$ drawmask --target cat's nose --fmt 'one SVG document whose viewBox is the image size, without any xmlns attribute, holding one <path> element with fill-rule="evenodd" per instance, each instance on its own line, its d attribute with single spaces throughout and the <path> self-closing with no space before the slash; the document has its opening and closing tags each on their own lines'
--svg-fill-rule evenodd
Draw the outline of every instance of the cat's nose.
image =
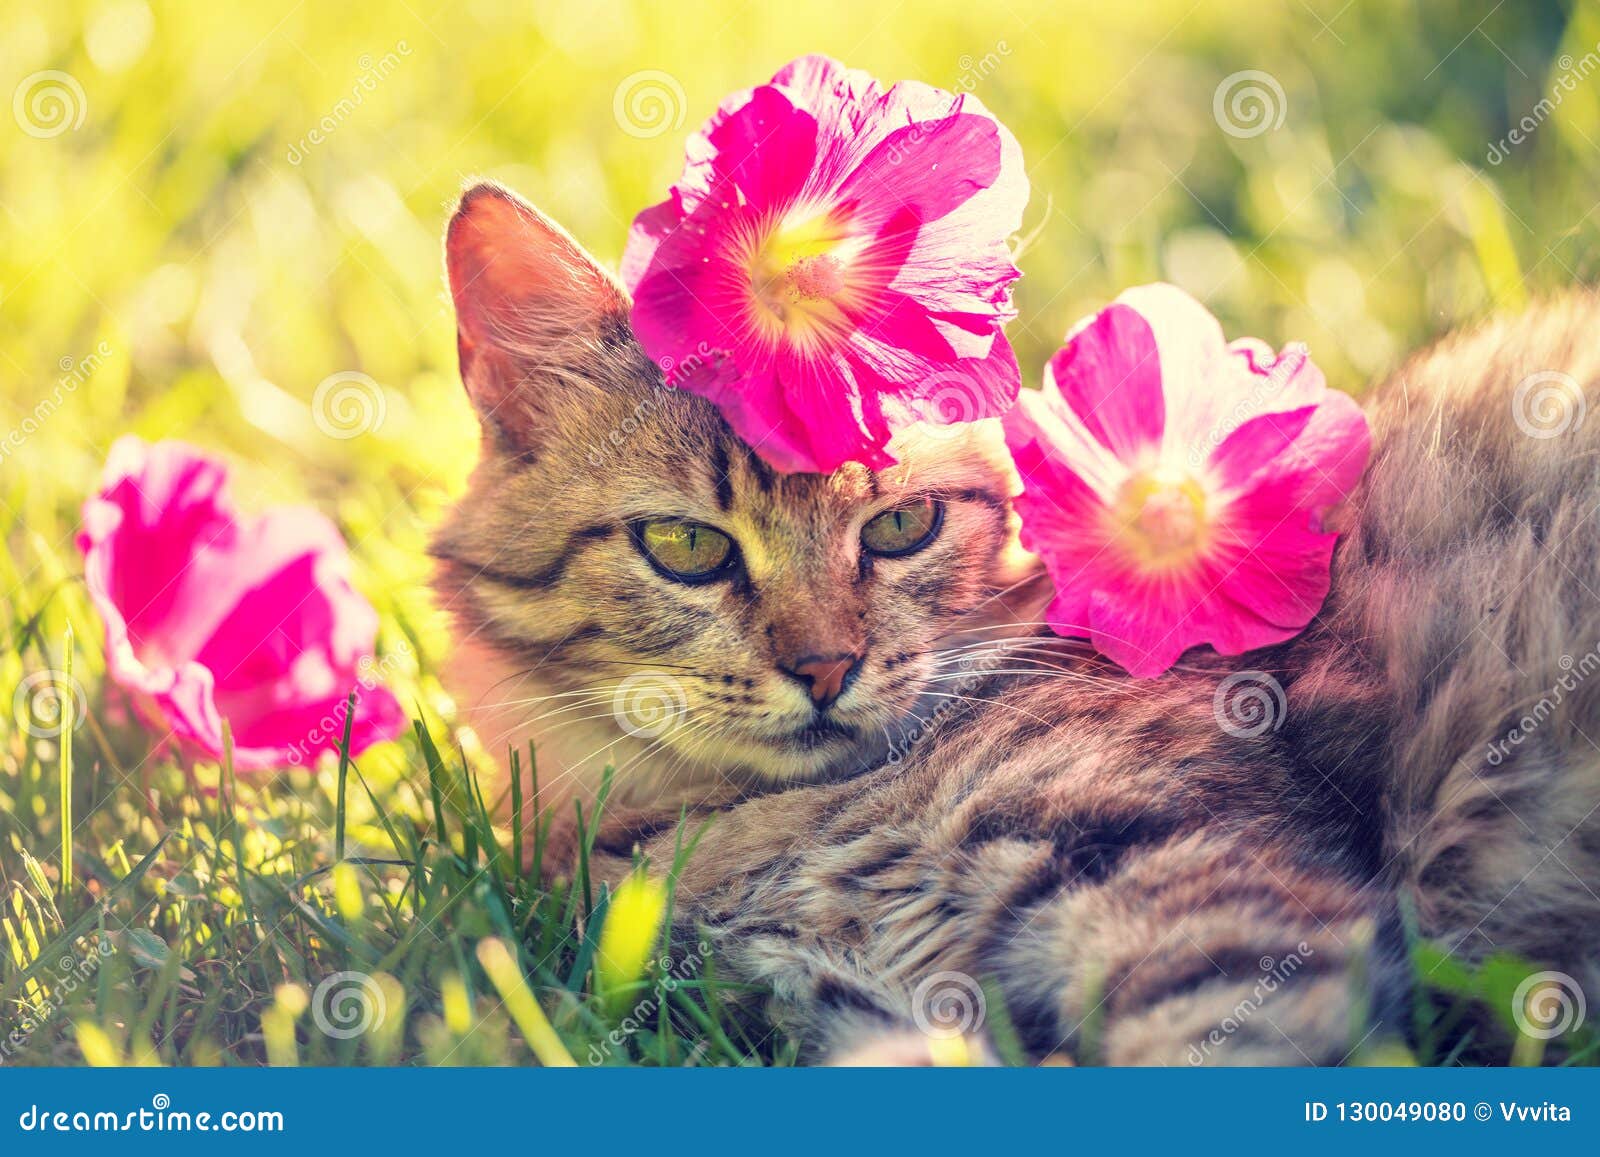
<svg viewBox="0 0 1600 1157">
<path fill-rule="evenodd" d="M 813 701 L 819 709 L 825 709 L 841 696 L 851 683 L 860 666 L 861 656 L 856 654 L 837 654 L 828 656 L 805 656 L 790 667 L 781 668 L 787 674 L 806 685 Z"/>
</svg>

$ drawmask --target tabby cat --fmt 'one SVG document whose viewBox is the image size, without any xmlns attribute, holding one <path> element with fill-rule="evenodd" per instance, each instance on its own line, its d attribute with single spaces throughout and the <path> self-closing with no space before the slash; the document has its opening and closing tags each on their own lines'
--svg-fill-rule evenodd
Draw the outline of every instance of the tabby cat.
<svg viewBox="0 0 1600 1157">
<path fill-rule="evenodd" d="M 626 293 L 561 229 L 501 187 L 477 185 L 462 198 L 446 240 L 463 378 L 484 425 L 483 461 L 436 543 L 439 594 L 460 625 L 453 681 L 463 712 L 492 751 L 537 743 L 543 804 L 565 815 L 616 767 L 611 820 L 600 841 L 620 872 L 635 850 L 668 865 L 680 806 L 714 816 L 678 883 L 679 924 L 712 938 L 722 971 L 770 993 L 760 1011 L 795 1035 L 808 1059 L 925 1060 L 950 1015 L 980 1049 L 979 1005 L 1027 1057 L 1129 1064 L 1344 1062 L 1409 1033 L 1411 977 L 1404 924 L 1468 962 L 1505 951 L 1561 975 L 1572 999 L 1600 997 L 1600 681 L 1583 679 L 1600 663 L 1600 424 L 1580 420 L 1600 392 L 1600 301 L 1580 294 L 1450 340 L 1413 360 L 1372 396 L 1373 459 L 1362 487 L 1343 511 L 1331 598 L 1312 628 L 1292 643 L 1229 660 L 1198 651 L 1162 679 L 1138 682 L 1037 625 L 1049 586 L 1015 539 L 1013 470 L 993 422 L 903 434 L 890 470 L 847 466 L 830 475 L 777 475 L 732 434 L 711 404 L 671 385 L 630 336 Z M 1554 427 L 1533 426 L 1553 401 L 1569 408 Z"/>
</svg>

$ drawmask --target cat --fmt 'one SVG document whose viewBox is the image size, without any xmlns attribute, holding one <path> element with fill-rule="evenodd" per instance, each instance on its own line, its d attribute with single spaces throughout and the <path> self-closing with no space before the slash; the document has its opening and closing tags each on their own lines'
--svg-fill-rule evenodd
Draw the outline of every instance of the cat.
<svg viewBox="0 0 1600 1157">
<path fill-rule="evenodd" d="M 566 814 L 572 797 L 591 803 L 605 767 L 615 766 L 614 804 L 662 807 L 704 799 L 708 791 L 754 789 L 818 780 L 859 764 L 867 743 L 883 751 L 926 694 L 944 636 L 988 621 L 1003 632 L 1015 600 L 1042 591 L 1036 564 L 1017 544 L 1009 502 L 1015 475 L 995 421 L 914 432 L 896 446 L 902 466 L 878 473 L 850 465 L 830 476 L 778 474 L 736 438 L 710 403 L 672 387 L 628 335 L 624 292 L 562 231 L 496 186 L 469 191 L 449 230 L 449 275 L 456 295 L 462 373 L 485 425 L 485 451 L 466 495 L 435 539 L 439 589 L 460 625 L 449 680 L 476 732 L 493 752 L 537 746 L 543 802 Z M 737 537 L 739 573 L 730 583 L 674 583 L 638 547 L 641 524 L 668 515 L 723 525 Z M 936 501 L 939 533 L 916 557 L 839 553 L 837 544 L 855 541 L 867 516 Z M 817 666 L 832 663 L 839 693 L 823 715 L 813 694 Z"/>
<path fill-rule="evenodd" d="M 594 800 L 604 766 L 615 766 L 614 801 L 596 847 L 597 871 L 670 864 L 680 808 L 711 820 L 676 881 L 677 927 L 709 936 L 722 973 L 766 992 L 749 1014 L 782 1025 L 808 1059 L 923 1064 L 956 1041 L 969 1058 L 991 1058 L 1002 1034 L 1020 1056 L 1122 1064 L 1339 1064 L 1409 1038 L 1412 979 L 1406 926 L 1469 964 L 1506 952 L 1547 971 L 1571 1003 L 1600 996 L 1600 678 L 1600 577 L 1600 426 L 1580 420 L 1600 391 L 1600 300 L 1581 292 L 1459 336 L 1417 356 L 1372 394 L 1373 455 L 1365 480 L 1341 512 L 1331 598 L 1311 627 L 1292 642 L 1230 660 L 1198 649 L 1162 679 L 1139 682 L 1039 624 L 1050 585 L 1016 540 L 1015 475 L 994 422 L 906 432 L 893 448 L 900 465 L 877 472 L 849 465 L 829 476 L 776 474 L 732 433 L 709 402 L 672 386 L 629 334 L 627 293 L 568 234 L 506 189 L 482 183 L 463 195 L 445 243 L 463 379 L 484 426 L 482 463 L 437 538 L 438 593 L 460 627 L 453 680 L 463 715 L 492 750 L 535 743 L 545 809 Z M 1503 1008 L 1475 1031 L 1484 1049 L 1503 1043 Z"/>
</svg>

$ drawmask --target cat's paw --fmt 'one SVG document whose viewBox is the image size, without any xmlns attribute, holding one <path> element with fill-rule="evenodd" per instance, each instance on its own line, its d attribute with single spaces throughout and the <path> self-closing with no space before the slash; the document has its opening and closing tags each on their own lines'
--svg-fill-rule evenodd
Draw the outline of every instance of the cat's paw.
<svg viewBox="0 0 1600 1157">
<path fill-rule="evenodd" d="M 596 884 L 607 883 L 614 887 L 633 871 L 636 850 L 644 849 L 654 837 L 673 830 L 679 821 L 679 813 L 645 809 L 609 808 L 603 813 L 599 829 L 590 834 L 587 858 L 589 878 Z M 543 871 L 548 875 L 570 878 L 577 873 L 584 856 L 581 835 L 574 819 L 562 817 L 549 824 L 540 855 Z M 524 871 L 531 869 L 534 854 L 533 842 L 525 839 L 523 851 Z"/>
</svg>

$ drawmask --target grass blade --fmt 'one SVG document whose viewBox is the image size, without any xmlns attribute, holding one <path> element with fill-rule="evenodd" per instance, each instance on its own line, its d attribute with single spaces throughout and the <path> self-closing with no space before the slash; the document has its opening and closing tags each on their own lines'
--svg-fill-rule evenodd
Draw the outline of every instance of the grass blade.
<svg viewBox="0 0 1600 1157">
<path fill-rule="evenodd" d="M 528 986 L 519 966 L 503 941 L 487 938 L 478 945 L 477 956 L 491 982 L 499 993 L 509 1013 L 537 1058 L 545 1067 L 576 1067 L 576 1062 L 559 1037 Z"/>
<path fill-rule="evenodd" d="M 353 689 L 346 700 L 346 715 L 340 747 L 337 787 L 335 827 L 335 859 L 342 862 L 346 857 L 347 782 L 351 761 L 350 750 L 357 695 Z"/>
<path fill-rule="evenodd" d="M 65 634 L 64 671 L 65 688 L 61 703 L 61 725 L 59 753 L 61 870 L 63 900 L 65 904 L 74 887 L 73 840 L 74 835 L 73 792 L 74 771 L 73 760 L 73 738 L 76 705 L 73 680 L 73 632 L 69 624 Z"/>
</svg>

